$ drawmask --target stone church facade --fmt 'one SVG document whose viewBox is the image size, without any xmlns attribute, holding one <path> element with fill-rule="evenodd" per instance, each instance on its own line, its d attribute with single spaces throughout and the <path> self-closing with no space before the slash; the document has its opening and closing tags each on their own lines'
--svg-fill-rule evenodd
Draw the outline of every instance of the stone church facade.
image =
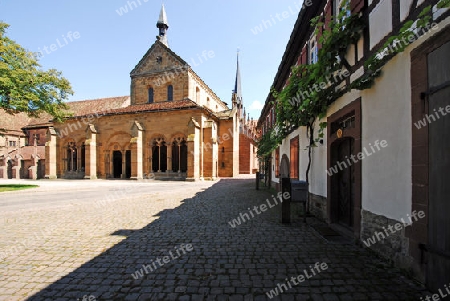
<svg viewBox="0 0 450 301">
<path fill-rule="evenodd" d="M 241 173 L 251 173 L 256 170 L 255 123 L 246 116 L 242 101 L 239 67 L 237 71 L 235 88 L 232 97 L 232 108 L 228 107 L 191 68 L 187 63 L 169 48 L 166 35 L 168 24 L 165 11 L 163 6 L 157 25 L 159 32 L 157 39 L 131 73 L 131 89 L 130 97 L 119 98 L 121 103 L 107 107 L 108 99 L 80 102 L 73 116 L 60 123 L 55 123 L 48 127 L 45 148 L 45 178 L 84 178 L 91 179 L 102 178 L 141 179 L 146 178 L 187 180 L 214 179 L 221 177 L 233 177 Z"/>
</svg>

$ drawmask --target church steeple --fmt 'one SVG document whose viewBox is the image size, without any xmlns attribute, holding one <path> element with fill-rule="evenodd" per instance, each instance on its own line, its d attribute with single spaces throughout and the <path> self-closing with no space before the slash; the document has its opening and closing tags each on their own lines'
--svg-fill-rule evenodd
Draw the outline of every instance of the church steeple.
<svg viewBox="0 0 450 301">
<path fill-rule="evenodd" d="M 240 104 L 240 108 L 242 108 L 242 98 L 241 81 L 239 63 L 239 51 L 238 49 L 237 56 L 237 69 L 236 73 L 235 86 L 234 91 L 233 91 L 236 96 L 236 101 L 239 106 Z"/>
<path fill-rule="evenodd" d="M 169 47 L 167 37 L 167 31 L 169 27 L 168 20 L 167 22 L 167 17 L 164 5 L 163 3 L 158 20 L 157 25 L 156 25 L 159 30 L 159 33 L 158 40 L 168 47 Z"/>
<path fill-rule="evenodd" d="M 241 77 L 241 72 L 239 68 L 239 51 L 238 49 L 237 56 L 236 76 L 236 80 L 234 83 L 233 98 L 235 101 L 235 103 L 240 112 L 242 113 L 243 104 L 242 99 Z"/>
</svg>

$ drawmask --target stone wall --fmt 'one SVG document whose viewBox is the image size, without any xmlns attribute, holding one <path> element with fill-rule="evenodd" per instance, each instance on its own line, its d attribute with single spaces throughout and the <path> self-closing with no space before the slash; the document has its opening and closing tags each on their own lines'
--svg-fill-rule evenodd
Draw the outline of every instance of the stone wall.
<svg viewBox="0 0 450 301">
<path fill-rule="evenodd" d="M 384 216 L 375 214 L 368 211 L 362 210 L 362 220 L 361 239 L 364 247 L 368 247 L 373 250 L 381 256 L 387 259 L 392 260 L 394 264 L 402 268 L 409 269 L 413 263 L 413 259 L 409 255 L 409 239 L 405 235 L 406 229 L 402 223 L 396 220 L 390 219 Z M 396 231 L 395 226 L 397 223 L 402 225 L 401 231 Z"/>
<path fill-rule="evenodd" d="M 253 148 L 251 142 L 252 144 L 252 139 L 250 139 L 247 135 L 243 134 L 239 134 L 239 158 L 240 156 L 239 165 L 239 170 L 240 174 L 251 174 L 251 161 L 253 158 L 252 154 Z"/>
<path fill-rule="evenodd" d="M 317 218 L 323 221 L 326 221 L 327 217 L 327 198 L 322 196 L 316 195 L 311 193 L 309 194 L 310 198 L 310 206 L 309 211 Z"/>
<path fill-rule="evenodd" d="M 219 177 L 233 177 L 233 164 L 234 160 L 238 160 L 235 155 L 233 147 L 233 119 L 229 120 L 221 120 L 219 127 L 218 137 L 220 137 L 218 148 L 218 169 Z"/>
</svg>

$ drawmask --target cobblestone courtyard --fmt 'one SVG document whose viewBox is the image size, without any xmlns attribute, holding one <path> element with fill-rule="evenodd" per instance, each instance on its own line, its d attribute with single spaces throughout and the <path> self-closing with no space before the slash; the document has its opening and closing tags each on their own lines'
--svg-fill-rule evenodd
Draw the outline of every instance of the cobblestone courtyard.
<svg viewBox="0 0 450 301">
<path fill-rule="evenodd" d="M 372 253 L 357 246 L 327 242 L 310 227 L 316 220 L 309 217 L 307 226 L 298 219 L 290 226 L 280 224 L 280 206 L 271 208 L 233 229 L 228 222 L 254 207 L 264 203 L 272 194 L 267 190 L 255 191 L 253 178 L 194 183 L 164 182 L 139 183 L 119 181 L 108 197 L 101 199 L 91 192 L 108 181 L 91 182 L 87 188 L 65 187 L 56 192 L 62 200 L 76 194 L 75 201 L 36 206 L 28 204 L 16 207 L 10 204 L 28 198 L 50 198 L 51 188 L 41 188 L 41 193 L 27 191 L 2 194 L 1 198 L 11 199 L 0 207 L 1 240 L 0 245 L 0 300 L 10 301 L 15 300 L 205 300 L 269 300 L 267 293 L 285 284 L 286 289 L 272 300 L 418 300 L 428 293 L 425 289 L 376 257 Z M 327 268 L 301 283 L 289 282 L 291 278 L 310 272 L 315 263 L 326 263 Z M 179 251 L 183 244 L 193 246 L 191 251 Z M 178 251 L 179 256 L 165 257 Z M 164 258 L 164 264 L 155 262 Z M 131 195 L 125 199 L 120 199 L 125 195 Z"/>
</svg>

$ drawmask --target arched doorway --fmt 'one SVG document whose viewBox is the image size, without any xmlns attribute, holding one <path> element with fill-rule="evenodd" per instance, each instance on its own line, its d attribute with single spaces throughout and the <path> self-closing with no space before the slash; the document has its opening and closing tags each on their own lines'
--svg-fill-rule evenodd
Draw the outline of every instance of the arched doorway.
<svg viewBox="0 0 450 301">
<path fill-rule="evenodd" d="M 354 144 L 355 140 L 352 138 L 345 138 L 334 142 L 331 147 L 331 166 L 335 167 L 337 172 L 331 176 L 331 203 L 333 215 L 332 220 L 346 227 L 351 228 L 354 226 L 355 185 L 355 168 L 353 164 L 347 164 L 349 160 L 348 160 L 354 153 Z"/>
<path fill-rule="evenodd" d="M 116 178 L 121 178 L 122 174 L 122 152 L 120 151 L 114 151 L 113 154 L 113 177 Z"/>
<path fill-rule="evenodd" d="M 7 177 L 8 179 L 12 179 L 13 177 L 13 164 L 12 160 L 8 160 L 7 163 Z"/>
</svg>

